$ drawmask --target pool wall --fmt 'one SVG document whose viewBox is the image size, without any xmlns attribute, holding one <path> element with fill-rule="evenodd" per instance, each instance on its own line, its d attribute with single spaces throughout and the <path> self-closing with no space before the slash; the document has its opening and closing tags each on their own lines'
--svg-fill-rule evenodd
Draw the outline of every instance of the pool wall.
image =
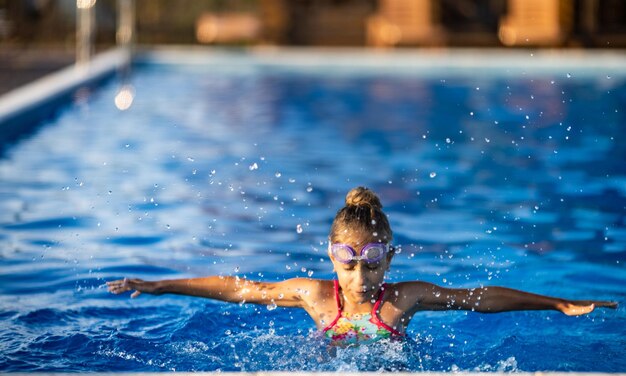
<svg viewBox="0 0 626 376">
<path fill-rule="evenodd" d="M 128 65 L 132 59 L 128 50 L 114 49 L 98 55 L 88 64 L 78 65 L 73 65 L 14 90 L 0 97 L 0 156 L 8 146 L 16 140 L 34 131 L 44 120 L 54 117 L 58 110 L 78 96 L 81 91 L 93 89 L 104 81 L 113 77 L 118 70 Z"/>
</svg>

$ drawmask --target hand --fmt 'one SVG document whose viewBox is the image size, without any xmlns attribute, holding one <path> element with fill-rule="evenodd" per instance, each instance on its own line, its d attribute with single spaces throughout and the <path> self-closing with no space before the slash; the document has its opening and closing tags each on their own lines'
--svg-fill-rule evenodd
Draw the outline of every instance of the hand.
<svg viewBox="0 0 626 376">
<path fill-rule="evenodd" d="M 605 301 L 566 301 L 559 304 L 557 307 L 561 312 L 569 316 L 576 316 L 586 314 L 591 312 L 597 307 L 604 307 L 613 309 L 617 308 L 618 304 L 617 302 Z"/>
<path fill-rule="evenodd" d="M 142 292 L 153 294 L 157 294 L 156 283 L 154 282 L 145 281 L 140 279 L 130 279 L 124 278 L 123 280 L 119 280 L 107 282 L 106 283 L 108 287 L 108 291 L 114 294 L 119 294 L 123 293 L 127 291 L 136 290 L 131 294 L 131 298 L 135 298 L 139 296 Z"/>
</svg>

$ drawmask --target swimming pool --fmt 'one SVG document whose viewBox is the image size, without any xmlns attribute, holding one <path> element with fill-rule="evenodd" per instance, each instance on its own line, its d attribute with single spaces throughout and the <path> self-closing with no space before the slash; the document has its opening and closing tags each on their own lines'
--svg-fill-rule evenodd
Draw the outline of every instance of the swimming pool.
<svg viewBox="0 0 626 376">
<path fill-rule="evenodd" d="M 389 280 L 419 279 L 447 286 L 503 285 L 549 295 L 623 301 L 626 294 L 626 148 L 624 144 L 626 77 L 623 70 L 571 66 L 545 69 L 509 69 L 507 63 L 482 71 L 480 59 L 472 69 L 454 64 L 418 69 L 413 64 L 368 64 L 369 55 L 351 65 L 333 55 L 301 55 L 296 64 L 265 64 L 236 54 L 207 63 L 211 56 L 174 53 L 175 63 L 151 58 L 136 65 L 130 82 L 136 95 L 129 111 L 118 111 L 112 103 L 121 82 L 109 82 L 96 92 L 79 97 L 31 137 L 10 146 L 0 164 L 0 371 L 255 371 L 259 370 L 368 371 L 626 371 L 625 308 L 572 318 L 553 312 L 518 312 L 489 315 L 467 312 L 423 312 L 413 318 L 406 343 L 384 343 L 339 350 L 336 357 L 329 356 L 305 312 L 268 306 L 240 306 L 178 296 L 143 297 L 133 300 L 108 294 L 103 282 L 125 276 L 155 279 L 221 274 L 273 281 L 294 277 L 333 278 L 325 243 L 331 220 L 350 187 L 368 185 L 380 195 L 402 252 L 395 257 Z"/>
</svg>

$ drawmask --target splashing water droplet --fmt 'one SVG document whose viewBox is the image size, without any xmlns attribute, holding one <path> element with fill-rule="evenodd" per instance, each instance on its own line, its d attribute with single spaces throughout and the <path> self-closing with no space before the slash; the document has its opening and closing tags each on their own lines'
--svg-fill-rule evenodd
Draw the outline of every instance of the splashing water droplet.
<svg viewBox="0 0 626 376">
<path fill-rule="evenodd" d="M 253 164 L 249 166 L 249 170 L 254 171 L 252 170 L 257 170 L 259 168 L 257 163 L 256 162 L 254 163 Z"/>
</svg>

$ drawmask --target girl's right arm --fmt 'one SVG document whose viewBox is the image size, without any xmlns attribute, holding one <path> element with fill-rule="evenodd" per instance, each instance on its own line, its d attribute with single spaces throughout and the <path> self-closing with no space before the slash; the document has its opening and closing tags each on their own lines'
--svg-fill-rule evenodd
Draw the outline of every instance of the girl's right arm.
<svg viewBox="0 0 626 376">
<path fill-rule="evenodd" d="M 107 282 L 109 292 L 119 294 L 129 291 L 136 290 L 131 294 L 131 298 L 135 298 L 142 293 L 158 295 L 167 293 L 202 297 L 230 302 L 264 304 L 274 304 L 285 307 L 303 307 L 303 294 L 308 294 L 308 290 L 316 286 L 309 279 L 297 278 L 275 283 L 267 282 L 256 282 L 235 277 L 211 276 L 200 278 L 153 281 L 146 281 L 139 279 L 125 279 Z"/>
</svg>

